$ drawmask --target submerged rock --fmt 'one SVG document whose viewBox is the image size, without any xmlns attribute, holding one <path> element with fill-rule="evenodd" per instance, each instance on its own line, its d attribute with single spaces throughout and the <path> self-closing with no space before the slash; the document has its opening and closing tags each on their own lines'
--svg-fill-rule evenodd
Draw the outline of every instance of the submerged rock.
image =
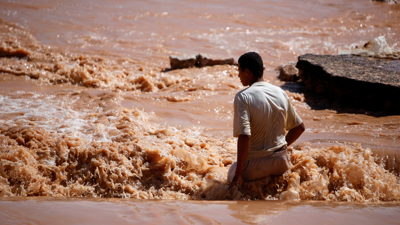
<svg viewBox="0 0 400 225">
<path fill-rule="evenodd" d="M 234 65 L 235 63 L 233 58 L 225 59 L 214 59 L 208 58 L 200 54 L 196 55 L 187 55 L 171 56 L 169 57 L 170 61 L 171 70 L 195 67 L 213 66 L 216 65 Z"/>
<path fill-rule="evenodd" d="M 275 69 L 280 72 L 278 78 L 283 81 L 287 81 L 292 82 L 298 81 L 300 78 L 298 74 L 298 70 L 296 67 L 296 63 L 294 62 L 289 62 L 289 63 L 281 65 Z"/>
<path fill-rule="evenodd" d="M 177 56 L 169 56 L 170 62 L 171 70 L 178 69 L 194 67 L 196 64 L 197 60 L 197 56 L 193 55 L 181 55 Z"/>
<path fill-rule="evenodd" d="M 374 1 L 383 2 L 391 4 L 396 4 L 400 2 L 397 0 L 371 0 Z"/>
<path fill-rule="evenodd" d="M 299 70 L 300 77 L 304 83 L 306 92 L 325 97 L 335 104 L 345 105 L 375 112 L 385 112 L 382 114 L 400 114 L 400 60 L 367 59 L 362 57 L 347 55 L 340 55 L 336 56 L 328 55 L 317 55 L 308 54 L 299 56 L 298 61 L 296 66 Z"/>
<path fill-rule="evenodd" d="M 234 60 L 233 58 L 223 59 L 214 59 L 208 58 L 199 54 L 198 56 L 197 54 L 197 65 L 195 66 L 202 67 L 206 66 L 223 65 L 234 65 Z"/>
</svg>

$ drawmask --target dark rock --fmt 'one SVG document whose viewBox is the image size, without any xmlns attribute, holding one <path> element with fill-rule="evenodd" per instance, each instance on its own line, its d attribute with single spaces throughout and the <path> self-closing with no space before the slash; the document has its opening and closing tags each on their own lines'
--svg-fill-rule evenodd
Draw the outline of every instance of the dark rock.
<svg viewBox="0 0 400 225">
<path fill-rule="evenodd" d="M 211 59 L 203 56 L 199 54 L 198 56 L 197 54 L 197 66 L 200 67 L 208 66 L 221 65 L 234 65 L 234 60 L 233 58 L 225 59 Z"/>
<path fill-rule="evenodd" d="M 296 67 L 298 68 L 300 77 L 304 83 L 306 93 L 311 93 L 315 96 L 324 97 L 325 99 L 320 99 L 321 104 L 327 107 L 332 106 L 348 106 L 354 108 L 364 109 L 368 111 L 379 112 L 377 115 L 390 114 L 400 114 L 400 60 L 367 59 L 362 57 L 347 55 L 330 56 L 332 55 L 315 55 L 307 54 L 299 57 Z M 319 103 L 312 102 L 317 105 Z"/>
<path fill-rule="evenodd" d="M 225 59 L 211 59 L 201 55 L 202 54 L 199 54 L 195 56 L 182 55 L 180 56 L 171 56 L 169 57 L 170 61 L 170 66 L 171 66 L 170 70 L 187 68 L 194 67 L 214 66 L 215 65 L 234 65 L 235 63 L 233 58 Z"/>
<path fill-rule="evenodd" d="M 371 0 L 374 1 L 383 2 L 391 4 L 396 4 L 400 2 L 397 0 Z"/>
<path fill-rule="evenodd" d="M 289 62 L 289 63 L 281 65 L 275 69 L 280 72 L 278 78 L 283 81 L 295 82 L 299 80 L 300 78 L 298 74 L 298 69 L 294 66 L 296 66 L 296 63 L 294 62 Z"/>
<path fill-rule="evenodd" d="M 183 55 L 179 56 L 169 56 L 170 62 L 171 70 L 177 69 L 188 68 L 196 66 L 197 60 L 197 56 L 194 56 Z"/>
</svg>

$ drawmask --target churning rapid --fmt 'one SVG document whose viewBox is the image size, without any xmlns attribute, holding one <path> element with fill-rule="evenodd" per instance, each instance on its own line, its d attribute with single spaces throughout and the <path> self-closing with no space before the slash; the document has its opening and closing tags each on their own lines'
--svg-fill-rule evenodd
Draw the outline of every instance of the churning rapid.
<svg viewBox="0 0 400 225">
<path fill-rule="evenodd" d="M 233 95 L 242 88 L 237 77 L 236 67 L 230 65 L 188 69 L 164 72 L 165 63 L 158 64 L 140 61 L 133 57 L 95 54 L 42 44 L 26 28 L 11 22 L 0 20 L 0 137 L 0 196 L 110 197 L 143 199 L 218 200 L 242 199 L 247 200 L 271 200 L 275 199 L 371 202 L 400 200 L 400 181 L 398 176 L 397 153 L 389 157 L 385 153 L 385 148 L 396 151 L 400 135 L 399 117 L 372 118 L 366 115 L 338 114 L 331 110 L 314 111 L 304 102 L 304 94 L 286 91 L 307 127 L 306 136 L 289 149 L 293 168 L 282 175 L 244 183 L 242 190 L 229 195 L 226 177 L 228 169 L 236 159 L 236 140 L 231 137 L 232 107 Z M 271 83 L 280 85 L 270 70 L 266 76 Z M 322 46 L 319 51 L 332 53 L 334 47 Z M 277 66 L 274 62 L 267 65 L 267 71 Z M 397 40 L 392 31 L 388 40 Z M 359 19 L 369 21 L 368 15 Z M 282 56 L 284 60 L 292 57 L 294 53 L 290 56 Z M 360 134 L 355 139 L 350 137 L 355 134 Z M 354 139 L 366 144 L 359 144 Z"/>
</svg>

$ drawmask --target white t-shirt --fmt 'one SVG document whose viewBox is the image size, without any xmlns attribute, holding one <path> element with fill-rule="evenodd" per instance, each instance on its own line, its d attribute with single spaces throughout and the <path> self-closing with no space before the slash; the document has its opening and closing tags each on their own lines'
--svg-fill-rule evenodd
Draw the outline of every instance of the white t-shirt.
<svg viewBox="0 0 400 225">
<path fill-rule="evenodd" d="M 234 113 L 233 136 L 237 137 L 242 134 L 247 135 L 251 135 L 250 140 L 250 147 L 247 160 L 264 157 L 287 144 L 285 137 L 287 131 L 301 124 L 302 120 L 295 111 L 286 93 L 280 88 L 266 82 L 257 82 L 237 93 L 234 100 Z"/>
</svg>

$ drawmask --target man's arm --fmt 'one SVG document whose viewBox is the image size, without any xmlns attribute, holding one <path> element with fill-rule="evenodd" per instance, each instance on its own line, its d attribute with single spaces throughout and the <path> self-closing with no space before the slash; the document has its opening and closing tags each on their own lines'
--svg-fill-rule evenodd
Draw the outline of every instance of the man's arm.
<svg viewBox="0 0 400 225">
<path fill-rule="evenodd" d="M 302 122 L 299 126 L 295 127 L 290 130 L 289 131 L 286 136 L 286 141 L 288 146 L 295 142 L 305 130 L 304 122 L 303 124 Z"/>
<path fill-rule="evenodd" d="M 242 174 L 245 164 L 249 150 L 250 141 L 250 137 L 249 135 L 245 135 L 241 134 L 243 135 L 239 135 L 238 139 L 237 148 L 237 165 L 234 178 L 233 179 L 230 185 L 230 190 L 232 193 L 232 187 L 236 186 L 240 189 L 243 183 Z"/>
</svg>

